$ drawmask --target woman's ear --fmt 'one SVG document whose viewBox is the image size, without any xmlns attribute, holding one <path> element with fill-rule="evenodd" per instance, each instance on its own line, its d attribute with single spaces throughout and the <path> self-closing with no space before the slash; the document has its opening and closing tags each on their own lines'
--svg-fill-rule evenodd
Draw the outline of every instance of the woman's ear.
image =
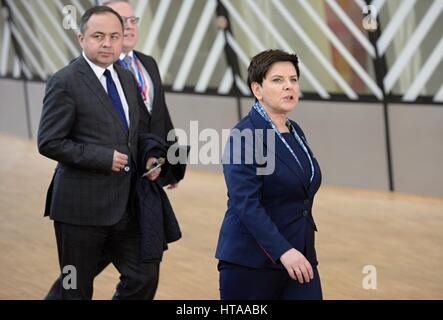
<svg viewBox="0 0 443 320">
<path fill-rule="evenodd" d="M 258 100 L 261 100 L 262 96 L 261 90 L 262 92 L 262 86 L 257 82 L 252 82 L 251 84 L 251 88 L 254 95 Z"/>
</svg>

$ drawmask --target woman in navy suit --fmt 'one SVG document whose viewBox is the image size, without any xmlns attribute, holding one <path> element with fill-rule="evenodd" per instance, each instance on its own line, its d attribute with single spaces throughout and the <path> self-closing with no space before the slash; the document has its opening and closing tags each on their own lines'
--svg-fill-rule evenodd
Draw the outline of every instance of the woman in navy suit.
<svg viewBox="0 0 443 320">
<path fill-rule="evenodd" d="M 254 299 L 323 299 L 314 244 L 314 234 L 317 229 L 311 212 L 314 196 L 320 186 L 321 174 L 319 166 L 305 139 L 303 132 L 295 122 L 287 118 L 288 113 L 296 107 L 300 96 L 299 79 L 300 75 L 297 56 L 278 50 L 269 50 L 256 55 L 252 60 L 248 69 L 248 84 L 256 100 L 249 114 L 238 123 L 232 131 L 224 153 L 223 169 L 228 191 L 228 207 L 220 232 L 216 253 L 219 264 L 221 299 L 235 300 Z M 256 157 L 261 149 L 266 155 L 266 165 Z"/>
</svg>

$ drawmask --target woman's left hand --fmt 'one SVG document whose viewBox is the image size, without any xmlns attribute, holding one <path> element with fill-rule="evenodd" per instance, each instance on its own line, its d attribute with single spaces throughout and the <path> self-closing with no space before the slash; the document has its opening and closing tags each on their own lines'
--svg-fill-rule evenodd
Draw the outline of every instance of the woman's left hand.
<svg viewBox="0 0 443 320">
<path fill-rule="evenodd" d="M 284 253 L 280 258 L 280 260 L 286 269 L 290 277 L 294 280 L 299 281 L 300 284 L 303 284 L 305 282 L 309 283 L 313 279 L 314 275 L 313 270 L 311 265 L 304 255 L 297 250 L 293 248 Z"/>
</svg>

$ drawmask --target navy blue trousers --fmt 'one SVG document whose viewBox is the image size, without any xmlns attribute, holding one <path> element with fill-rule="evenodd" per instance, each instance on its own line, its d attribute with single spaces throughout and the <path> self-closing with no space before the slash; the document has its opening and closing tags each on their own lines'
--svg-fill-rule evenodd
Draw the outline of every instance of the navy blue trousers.
<svg viewBox="0 0 443 320">
<path fill-rule="evenodd" d="M 220 294 L 221 300 L 322 300 L 322 292 L 320 279 L 318 271 L 316 267 L 313 268 L 314 274 L 314 278 L 308 283 L 301 284 L 297 281 L 291 279 L 285 269 L 256 269 L 225 262 L 219 262 L 220 288 Z"/>
</svg>

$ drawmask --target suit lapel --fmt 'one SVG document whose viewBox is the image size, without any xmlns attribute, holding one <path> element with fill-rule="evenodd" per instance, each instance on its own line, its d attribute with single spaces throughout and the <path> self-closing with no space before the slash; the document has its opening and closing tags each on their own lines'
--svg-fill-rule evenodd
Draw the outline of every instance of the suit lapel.
<svg viewBox="0 0 443 320">
<path fill-rule="evenodd" d="M 308 191 L 309 186 L 300 168 L 297 164 L 293 156 L 279 137 L 275 133 L 275 154 L 278 159 L 286 165 L 289 169 L 302 183 L 306 192 Z M 252 109 L 249 114 L 249 116 L 256 129 L 262 129 L 266 130 L 268 129 L 272 130 L 272 128 L 259 114 L 255 109 Z M 273 149 L 268 147 L 266 139 L 264 139 L 264 143 L 268 150 Z"/>
<path fill-rule="evenodd" d="M 80 65 L 79 72 L 83 75 L 81 78 L 91 90 L 93 93 L 102 103 L 103 108 L 108 112 L 112 114 L 115 120 L 119 123 L 121 128 L 126 135 L 127 131 L 120 119 L 120 118 L 111 101 L 105 90 L 97 77 L 84 58 L 80 56 L 79 60 Z"/>
</svg>

